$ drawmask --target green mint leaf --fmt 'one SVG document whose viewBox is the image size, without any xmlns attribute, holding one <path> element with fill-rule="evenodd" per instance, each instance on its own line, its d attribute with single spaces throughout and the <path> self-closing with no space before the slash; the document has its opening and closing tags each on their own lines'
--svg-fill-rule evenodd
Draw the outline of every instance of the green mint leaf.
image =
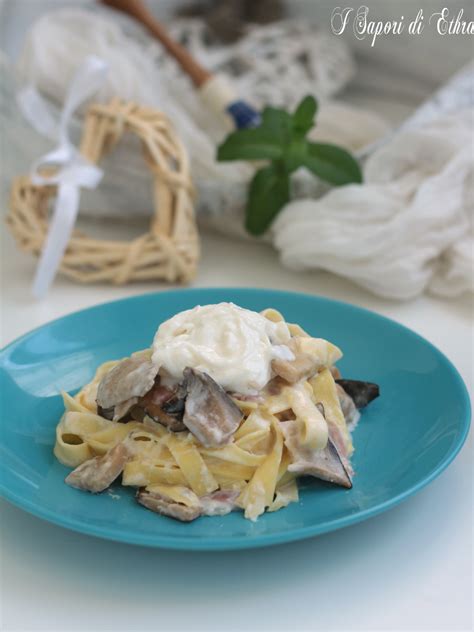
<svg viewBox="0 0 474 632">
<path fill-rule="evenodd" d="M 289 201 L 290 191 L 290 183 L 289 176 L 279 164 L 273 164 L 257 171 L 250 184 L 248 199 L 246 209 L 246 228 L 249 233 L 258 236 L 263 234 L 282 207 Z"/>
<path fill-rule="evenodd" d="M 314 125 L 314 120 L 318 107 L 316 99 L 313 96 L 309 95 L 302 99 L 302 100 L 297 107 L 292 117 L 294 129 L 300 134 L 305 135 Z"/>
<path fill-rule="evenodd" d="M 305 164 L 307 152 L 307 143 L 305 139 L 298 137 L 286 146 L 282 160 L 286 171 L 292 173 Z"/>
<path fill-rule="evenodd" d="M 262 113 L 262 120 L 260 128 L 268 132 L 274 136 L 276 140 L 282 144 L 286 144 L 291 140 L 293 123 L 291 115 L 284 110 L 272 107 L 266 107 Z"/>
<path fill-rule="evenodd" d="M 308 95 L 299 104 L 293 114 L 274 107 L 267 107 L 263 110 L 261 124 L 258 128 L 239 130 L 231 133 L 218 148 L 216 158 L 220 161 L 243 160 L 263 160 L 270 161 L 269 165 L 256 172 L 249 187 L 246 209 L 246 228 L 252 235 L 261 235 L 266 231 L 281 208 L 290 200 L 290 174 L 303 166 L 320 178 L 334 185 L 362 182 L 362 173 L 356 160 L 344 149 L 331 144 L 309 142 L 305 137 L 314 125 L 318 106 L 316 99 Z"/>
<path fill-rule="evenodd" d="M 359 165 L 349 152 L 335 145 L 329 144 L 307 142 L 307 153 L 304 159 L 304 166 L 322 179 L 337 186 L 353 183 L 362 183 L 362 174 Z"/>
<path fill-rule="evenodd" d="M 230 134 L 218 148 L 217 153 L 217 160 L 221 161 L 242 160 L 256 160 L 267 159 L 271 160 L 280 158 L 283 152 L 278 140 L 274 134 L 260 127 L 258 128 L 238 130 Z"/>
</svg>

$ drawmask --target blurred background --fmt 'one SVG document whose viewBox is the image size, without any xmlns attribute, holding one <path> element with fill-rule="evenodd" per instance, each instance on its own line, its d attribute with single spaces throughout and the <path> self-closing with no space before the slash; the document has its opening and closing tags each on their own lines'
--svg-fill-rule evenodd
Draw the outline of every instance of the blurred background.
<svg viewBox="0 0 474 632">
<path fill-rule="evenodd" d="M 474 52 L 472 38 L 467 35 L 440 37 L 434 28 L 426 28 L 421 37 L 411 37 L 406 33 L 395 36 L 381 36 L 373 49 L 367 40 L 358 41 L 349 27 L 340 37 L 350 48 L 356 61 L 356 74 L 340 96 L 349 102 L 364 106 L 370 104 L 371 108 L 382 113 L 393 122 L 399 122 L 457 70 L 472 59 Z M 43 0 L 39 3 L 28 0 L 1 0 L 0 5 L 0 39 L 3 49 L 12 60 L 17 59 L 20 54 L 27 31 L 40 16 L 62 7 L 79 7 L 94 6 L 93 2 L 86 0 Z M 441 10 L 446 3 L 424 0 L 414 3 L 409 0 L 372 0 L 369 5 L 370 15 L 377 20 L 397 20 L 402 15 L 414 19 L 419 8 L 428 16 Z M 285 17 L 309 19 L 318 27 L 330 32 L 331 14 L 337 3 L 326 0 L 291 0 L 283 3 Z M 172 20 L 182 7 L 188 7 L 193 3 L 189 0 L 148 0 L 146 4 L 161 20 Z M 473 3 L 451 0 L 448 4 L 451 15 L 455 15 L 463 8 L 465 20 L 473 20 Z M 346 5 L 358 8 L 358 2 Z M 226 4 L 221 1 L 207 4 Z"/>
<path fill-rule="evenodd" d="M 331 33 L 332 2 L 305 0 L 146 0 L 145 6 L 206 69 L 225 78 L 236 94 L 258 110 L 270 105 L 292 110 L 307 93 L 319 99 L 317 126 L 309 133 L 312 140 L 337 144 L 355 154 L 365 174 L 364 186 L 333 188 L 301 168 L 292 179 L 291 198 L 262 239 L 275 247 L 281 264 L 293 270 L 328 270 L 381 296 L 396 299 L 410 299 L 427 290 L 447 297 L 472 291 L 472 171 L 473 53 L 472 34 L 439 34 L 435 21 L 444 4 L 430 0 L 372 1 L 367 19 L 384 23 L 404 19 L 405 29 L 401 34 L 380 35 L 371 47 L 371 37 L 357 38 L 352 29 L 357 4 L 343 35 Z M 59 117 L 75 74 L 88 54 L 95 54 L 109 65 L 109 73 L 91 101 L 105 102 L 115 96 L 163 111 L 169 117 L 189 155 L 191 175 L 198 193 L 195 204 L 201 235 L 209 230 L 235 238 L 252 239 L 244 229 L 244 209 L 255 164 L 244 161 L 217 163 L 216 149 L 233 127 L 228 117 L 220 116 L 205 103 L 184 72 L 147 29 L 135 19 L 100 3 L 84 0 L 0 1 L 2 169 L 2 189 L 5 206 L 12 179 L 28 171 L 34 161 L 52 149 Z M 101 162 L 104 172 L 99 188 L 81 191 L 79 225 L 93 221 L 96 234 L 136 239 L 146 228 L 153 210 L 150 200 L 151 174 L 143 165 L 136 139 L 127 138 Z M 449 3 L 449 19 L 473 20 L 473 4 L 455 0 Z M 69 118 L 68 129 L 76 146 L 80 141 L 86 102 Z M 424 29 L 420 35 L 408 34 L 408 24 L 422 10 Z M 38 95 L 47 111 L 49 127 L 38 113 Z M 318 241 L 306 238 L 317 233 Z"/>
</svg>

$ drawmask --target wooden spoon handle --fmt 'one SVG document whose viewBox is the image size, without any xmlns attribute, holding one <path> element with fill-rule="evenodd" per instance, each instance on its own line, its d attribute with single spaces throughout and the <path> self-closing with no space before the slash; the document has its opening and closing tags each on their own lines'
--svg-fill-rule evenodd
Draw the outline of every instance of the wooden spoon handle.
<svg viewBox="0 0 474 632">
<path fill-rule="evenodd" d="M 147 28 L 149 32 L 157 38 L 163 45 L 166 49 L 177 61 L 186 74 L 190 77 L 196 87 L 200 87 L 212 77 L 212 73 L 200 65 L 185 48 L 171 37 L 161 23 L 150 13 L 141 0 L 98 0 L 102 3 L 127 14 L 133 17 Z"/>
</svg>

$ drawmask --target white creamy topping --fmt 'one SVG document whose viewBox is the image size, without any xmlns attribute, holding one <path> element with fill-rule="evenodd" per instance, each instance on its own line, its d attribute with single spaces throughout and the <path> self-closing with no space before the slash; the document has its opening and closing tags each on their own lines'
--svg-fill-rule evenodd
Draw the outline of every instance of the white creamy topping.
<svg viewBox="0 0 474 632">
<path fill-rule="evenodd" d="M 276 358 L 291 360 L 295 357 L 286 345 L 291 336 L 285 322 L 273 322 L 256 312 L 241 308 L 231 303 L 200 306 L 177 314 L 159 327 L 154 338 L 152 360 L 160 369 L 160 373 L 168 375 L 172 381 L 182 380 L 183 371 L 188 366 L 207 373 L 226 390 L 244 394 L 252 394 L 262 389 L 272 377 L 271 362 Z"/>
</svg>

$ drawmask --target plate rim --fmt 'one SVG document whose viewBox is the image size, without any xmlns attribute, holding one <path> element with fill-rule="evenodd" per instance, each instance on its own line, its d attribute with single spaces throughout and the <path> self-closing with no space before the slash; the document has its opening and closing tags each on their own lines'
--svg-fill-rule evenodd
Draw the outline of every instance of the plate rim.
<svg viewBox="0 0 474 632">
<path fill-rule="evenodd" d="M 7 489 L 0 477 L 0 496 L 17 507 L 36 517 L 61 527 L 86 535 L 123 543 L 162 549 L 190 551 L 217 551 L 250 549 L 271 546 L 305 539 L 344 528 L 378 515 L 394 507 L 423 489 L 442 473 L 458 455 L 465 442 L 469 432 L 471 420 L 471 401 L 465 382 L 457 369 L 451 361 L 440 349 L 419 333 L 391 318 L 370 309 L 328 297 L 286 290 L 239 286 L 235 287 L 221 286 L 198 288 L 179 288 L 148 292 L 100 303 L 70 312 L 36 327 L 11 341 L 0 350 L 0 363 L 8 351 L 33 335 L 40 330 L 76 315 L 90 312 L 105 306 L 112 306 L 153 297 L 165 297 L 171 294 L 198 294 L 204 292 L 225 292 L 250 295 L 260 294 L 277 295 L 287 299 L 297 297 L 320 301 L 347 310 L 358 312 L 384 321 L 407 334 L 416 338 L 429 347 L 449 369 L 462 394 L 462 405 L 464 413 L 457 439 L 450 451 L 427 476 L 399 494 L 383 502 L 355 514 L 299 528 L 286 532 L 250 536 L 224 537 L 211 542 L 206 538 L 201 539 L 194 536 L 145 535 L 137 533 L 118 533 L 103 527 L 99 527 L 74 519 L 64 518 L 56 512 L 44 508 Z"/>
</svg>

